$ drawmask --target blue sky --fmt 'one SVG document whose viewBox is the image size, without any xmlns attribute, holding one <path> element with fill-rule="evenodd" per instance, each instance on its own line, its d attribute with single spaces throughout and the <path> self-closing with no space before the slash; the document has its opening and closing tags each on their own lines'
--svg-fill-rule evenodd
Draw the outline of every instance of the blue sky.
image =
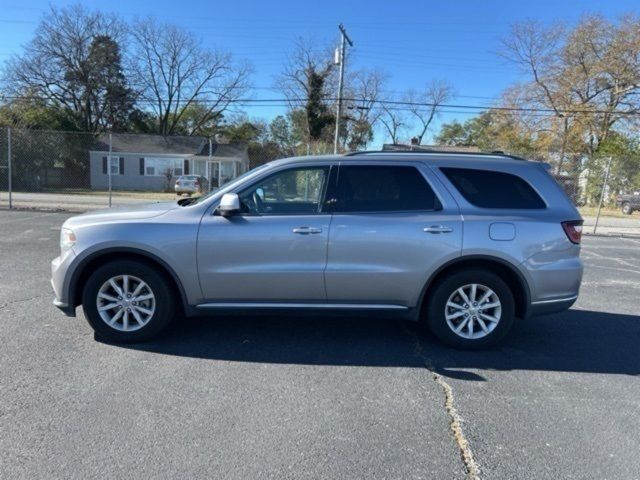
<svg viewBox="0 0 640 480">
<path fill-rule="evenodd" d="M 390 76 L 387 88 L 390 92 L 421 88 L 431 78 L 447 79 L 458 93 L 455 103 L 481 105 L 491 104 L 504 88 L 520 78 L 519 72 L 496 55 L 500 39 L 507 33 L 512 22 L 532 18 L 547 22 L 562 21 L 573 25 L 583 13 L 599 12 L 612 20 L 623 13 L 640 11 L 638 0 L 559 0 L 511 1 L 497 0 L 475 1 L 470 0 L 450 1 L 341 1 L 329 0 L 309 2 L 288 0 L 268 1 L 156 0 L 152 2 L 112 0 L 82 2 L 89 7 L 117 13 L 126 20 L 139 16 L 153 15 L 162 21 L 176 23 L 192 30 L 205 44 L 231 51 L 236 57 L 248 60 L 253 66 L 253 98 L 281 98 L 281 94 L 274 88 L 274 78 L 297 37 L 311 38 L 320 44 L 338 41 L 337 23 L 343 22 L 355 44 L 348 68 L 377 67 L 386 70 Z M 76 2 L 27 0 L 2 0 L 0 11 L 0 62 L 19 50 L 29 40 L 50 3 L 60 6 Z M 271 118 L 285 110 L 281 107 L 252 107 L 247 113 L 252 117 Z M 469 118 L 469 113 L 443 113 L 438 122 Z M 385 138 L 378 134 L 375 143 L 379 144 Z"/>
</svg>

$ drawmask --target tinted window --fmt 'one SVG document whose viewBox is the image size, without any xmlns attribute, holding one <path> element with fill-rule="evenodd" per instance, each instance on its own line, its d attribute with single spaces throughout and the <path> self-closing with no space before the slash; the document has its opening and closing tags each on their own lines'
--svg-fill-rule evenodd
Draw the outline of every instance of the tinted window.
<svg viewBox="0 0 640 480">
<path fill-rule="evenodd" d="M 248 213 L 267 215 L 296 214 L 305 214 L 318 213 L 320 200 L 323 194 L 323 188 L 328 171 L 328 167 L 310 167 L 282 171 L 257 182 L 239 195 L 243 210 Z"/>
<path fill-rule="evenodd" d="M 418 211 L 440 209 L 440 205 L 434 193 L 422 175 L 416 168 L 407 166 L 340 166 L 336 188 L 332 195 L 335 204 L 334 211 L 340 212 Z"/>
<path fill-rule="evenodd" d="M 545 203 L 530 185 L 524 180 L 518 176 L 502 172 L 472 169 L 450 168 L 442 168 L 441 170 L 467 201 L 476 206 L 484 208 L 515 209 L 542 209 L 546 207 Z"/>
</svg>

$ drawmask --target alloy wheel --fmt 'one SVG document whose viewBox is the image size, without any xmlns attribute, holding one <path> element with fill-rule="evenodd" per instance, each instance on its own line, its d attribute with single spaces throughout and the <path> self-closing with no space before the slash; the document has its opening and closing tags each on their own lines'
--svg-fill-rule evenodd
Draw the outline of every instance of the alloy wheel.
<svg viewBox="0 0 640 480">
<path fill-rule="evenodd" d="M 131 275 L 118 275 L 107 280 L 99 289 L 96 300 L 96 307 L 101 318 L 110 327 L 119 331 L 131 332 L 141 329 L 150 321 L 154 314 L 156 306 L 156 298 L 148 284 L 138 277 Z"/>
<path fill-rule="evenodd" d="M 487 286 L 473 283 L 465 285 L 458 288 L 450 295 L 445 305 L 445 317 L 447 325 L 454 333 L 462 338 L 476 340 L 489 335 L 497 326 L 500 320 L 502 311 L 502 305 L 497 294 Z"/>
</svg>

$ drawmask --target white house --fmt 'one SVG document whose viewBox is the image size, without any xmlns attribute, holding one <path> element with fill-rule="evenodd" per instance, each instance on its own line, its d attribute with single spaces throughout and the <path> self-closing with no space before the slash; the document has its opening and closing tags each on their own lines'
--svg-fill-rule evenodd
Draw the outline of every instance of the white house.
<svg viewBox="0 0 640 480">
<path fill-rule="evenodd" d="M 113 134 L 110 148 L 108 135 L 100 135 L 90 151 L 90 184 L 92 189 L 107 189 L 109 184 L 109 168 L 111 172 L 111 184 L 113 189 L 120 190 L 163 191 L 173 186 L 173 182 L 177 176 L 190 174 L 205 177 L 212 189 L 220 186 L 249 169 L 248 148 L 243 144 L 221 144 L 204 137 L 190 137 L 180 136 L 166 137 L 151 135 Z"/>
</svg>

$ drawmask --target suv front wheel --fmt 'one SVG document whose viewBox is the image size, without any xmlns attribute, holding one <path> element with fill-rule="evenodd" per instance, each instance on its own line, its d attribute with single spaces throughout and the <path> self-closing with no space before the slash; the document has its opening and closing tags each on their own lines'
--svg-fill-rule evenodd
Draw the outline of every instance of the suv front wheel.
<svg viewBox="0 0 640 480">
<path fill-rule="evenodd" d="M 98 337 L 104 340 L 127 343 L 147 340 L 157 335 L 169 325 L 175 313 L 174 297 L 164 274 L 146 263 L 130 260 L 116 260 L 100 267 L 88 278 L 83 291 L 83 310 L 86 318 Z"/>
<path fill-rule="evenodd" d="M 506 335 L 513 325 L 515 317 L 515 308 L 513 294 L 503 279 L 490 271 L 480 270 L 472 271 L 459 271 L 449 275 L 435 287 L 428 299 L 427 312 L 427 322 L 430 329 L 441 341 L 453 347 L 471 349 L 493 346 Z"/>
</svg>

